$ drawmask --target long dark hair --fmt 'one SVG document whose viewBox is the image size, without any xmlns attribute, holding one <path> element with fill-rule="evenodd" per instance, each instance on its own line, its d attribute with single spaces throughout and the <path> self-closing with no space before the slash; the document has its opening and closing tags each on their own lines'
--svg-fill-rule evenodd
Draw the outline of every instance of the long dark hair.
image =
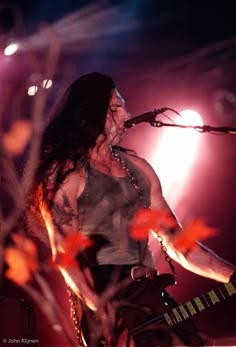
<svg viewBox="0 0 236 347">
<path fill-rule="evenodd" d="M 112 78 L 103 74 L 97 72 L 93 72 L 82 76 L 72 83 L 54 109 L 49 122 L 43 134 L 41 147 L 39 164 L 36 170 L 33 185 L 28 204 L 30 210 L 37 210 L 39 204 L 39 200 L 47 201 L 48 197 L 48 186 L 50 181 L 50 187 L 51 193 L 55 193 L 68 175 L 75 170 L 78 164 L 86 169 L 88 165 L 88 155 L 89 149 L 95 145 L 98 135 L 104 132 L 105 121 L 111 95 L 115 87 L 115 84 Z M 66 165 L 69 159 L 72 164 L 69 169 Z"/>
</svg>

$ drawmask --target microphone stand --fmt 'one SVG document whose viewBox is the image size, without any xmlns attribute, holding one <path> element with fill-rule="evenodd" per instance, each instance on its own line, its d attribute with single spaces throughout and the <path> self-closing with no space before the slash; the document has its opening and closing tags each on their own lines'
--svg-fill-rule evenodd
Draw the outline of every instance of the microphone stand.
<svg viewBox="0 0 236 347">
<path fill-rule="evenodd" d="M 200 126 L 196 125 L 196 126 L 187 125 L 175 124 L 169 123 L 165 123 L 161 121 L 152 121 L 152 119 L 149 123 L 151 126 L 158 127 L 166 126 L 184 128 L 191 128 L 200 132 L 218 132 L 228 134 L 232 134 L 236 135 L 236 128 L 228 127 L 214 127 L 207 125 Z"/>
</svg>

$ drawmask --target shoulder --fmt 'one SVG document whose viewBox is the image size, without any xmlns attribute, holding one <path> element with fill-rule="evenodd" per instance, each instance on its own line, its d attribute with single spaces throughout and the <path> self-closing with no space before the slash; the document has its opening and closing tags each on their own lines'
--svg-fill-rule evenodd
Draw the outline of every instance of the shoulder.
<svg viewBox="0 0 236 347">
<path fill-rule="evenodd" d="M 161 184 L 159 178 L 157 174 L 153 168 L 147 160 L 139 156 L 133 154 L 127 153 L 123 154 L 135 165 L 146 178 L 149 182 L 151 186 L 151 187 L 155 187 L 156 190 L 162 190 L 161 188 Z"/>
<path fill-rule="evenodd" d="M 139 156 L 133 154 L 127 153 L 125 153 L 125 156 L 135 165 L 150 178 L 154 178 L 158 179 L 158 177 L 155 171 L 147 160 Z"/>
<path fill-rule="evenodd" d="M 84 169 L 79 166 L 78 166 L 74 169 L 73 163 L 69 160 L 64 165 L 62 174 L 67 174 L 65 178 L 61 184 L 60 185 L 55 195 L 56 200 L 64 198 L 66 195 L 70 200 L 74 200 L 78 197 L 78 192 L 83 190 L 85 183 L 85 174 Z M 55 179 L 58 172 L 58 166 L 56 163 L 55 166 L 51 168 L 53 173 L 51 176 L 49 181 L 53 183 L 54 179 Z"/>
</svg>

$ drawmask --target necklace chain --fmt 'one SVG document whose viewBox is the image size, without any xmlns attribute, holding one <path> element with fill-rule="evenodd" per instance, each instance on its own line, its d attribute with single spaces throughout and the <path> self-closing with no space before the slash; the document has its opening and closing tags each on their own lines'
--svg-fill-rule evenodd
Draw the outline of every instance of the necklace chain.
<svg viewBox="0 0 236 347">
<path fill-rule="evenodd" d="M 143 193 L 141 189 L 138 184 L 137 180 L 130 169 L 129 168 L 127 164 L 114 149 L 111 149 L 111 153 L 113 158 L 118 162 L 120 163 L 121 167 L 125 170 L 127 175 L 130 179 L 131 182 L 133 186 L 137 192 L 140 200 L 142 201 L 143 205 L 143 206 L 145 209 L 148 205 L 146 200 L 143 195 Z"/>
<path fill-rule="evenodd" d="M 79 318 L 81 315 L 80 309 L 81 310 L 80 304 L 77 296 L 73 291 L 69 285 L 67 283 L 67 290 L 69 297 L 70 306 L 71 310 L 71 314 L 72 320 L 76 334 L 76 336 L 78 343 L 78 347 L 85 347 L 84 343 L 83 343 L 81 326 L 80 325 L 80 318 Z"/>
<path fill-rule="evenodd" d="M 69 295 L 69 299 L 71 306 L 71 313 L 73 322 L 77 337 L 78 342 L 80 347 L 84 346 L 83 342 L 79 316 L 79 307 L 78 309 L 79 304 L 78 299 L 76 295 L 72 290 L 68 284 L 67 289 Z M 143 194 L 141 189 L 138 184 L 138 182 L 133 173 L 129 168 L 127 164 L 111 146 L 111 152 L 112 156 L 121 166 L 125 171 L 131 182 L 135 190 L 137 191 L 139 198 L 142 201 L 144 209 L 148 207 L 147 202 Z M 176 278 L 176 272 L 173 264 L 170 257 L 167 252 L 167 249 L 163 242 L 163 238 L 157 233 L 157 238 L 155 238 L 160 245 L 161 249 L 164 254 L 166 262 L 168 263 L 173 274 Z"/>
<path fill-rule="evenodd" d="M 120 163 L 121 167 L 126 171 L 127 175 L 130 179 L 133 186 L 138 193 L 139 197 L 139 198 L 143 203 L 143 207 L 146 208 L 148 207 L 147 201 L 143 195 L 142 191 L 138 184 L 138 182 L 133 173 L 128 167 L 127 163 L 123 160 L 117 151 L 115 151 L 111 146 L 111 152 L 112 156 L 116 161 Z M 161 249 L 164 254 L 165 259 L 169 266 L 175 278 L 177 275 L 175 269 L 175 268 L 169 255 L 168 256 L 167 247 L 164 245 L 162 236 L 157 233 L 157 238 L 155 238 L 160 245 Z"/>
</svg>

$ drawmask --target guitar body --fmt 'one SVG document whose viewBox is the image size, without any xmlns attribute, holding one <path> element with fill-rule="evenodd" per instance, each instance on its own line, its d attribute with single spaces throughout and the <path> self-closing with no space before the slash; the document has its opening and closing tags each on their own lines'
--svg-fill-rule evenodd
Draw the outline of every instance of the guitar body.
<svg viewBox="0 0 236 347">
<path fill-rule="evenodd" d="M 146 279 L 139 282 L 133 282 L 129 287 L 119 294 L 121 300 L 127 299 L 127 304 L 125 304 L 117 311 L 117 321 L 123 320 L 122 328 L 127 327 L 134 340 L 137 347 L 168 347 L 173 346 L 172 337 L 173 333 L 177 335 L 183 342 L 183 345 L 190 346 L 200 346 L 204 345 L 200 336 L 199 336 L 193 323 L 190 319 L 181 322 L 176 326 L 170 328 L 164 318 L 163 320 L 163 314 L 177 305 L 170 297 L 169 303 L 165 302 L 165 289 L 167 286 L 175 284 L 174 277 L 170 274 L 163 274 L 153 279 Z M 159 321 L 155 318 L 159 316 L 162 317 Z M 155 319 L 154 323 L 151 321 Z"/>
</svg>

